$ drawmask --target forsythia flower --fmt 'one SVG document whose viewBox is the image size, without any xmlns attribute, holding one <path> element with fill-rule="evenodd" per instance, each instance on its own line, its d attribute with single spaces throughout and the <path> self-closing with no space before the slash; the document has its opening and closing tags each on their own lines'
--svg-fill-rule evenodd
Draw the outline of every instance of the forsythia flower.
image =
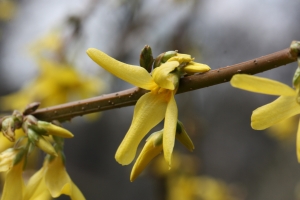
<svg viewBox="0 0 300 200">
<path fill-rule="evenodd" d="M 7 109 L 22 109 L 30 103 L 37 101 L 41 102 L 44 107 L 51 106 L 67 102 L 68 100 L 76 98 L 86 98 L 97 94 L 104 89 L 101 81 L 95 78 L 87 76 L 84 76 L 77 71 L 74 67 L 65 63 L 61 63 L 43 58 L 39 59 L 40 69 L 40 73 L 38 77 L 34 80 L 23 86 L 23 88 L 17 92 L 0 98 L 1 103 L 1 107 Z"/>
<path fill-rule="evenodd" d="M 105 69 L 119 78 L 136 86 L 151 91 L 143 95 L 137 102 L 134 112 L 132 123 L 125 137 L 117 150 L 115 157 L 118 162 L 123 165 L 126 165 L 131 163 L 135 156 L 138 145 L 144 136 L 156 125 L 165 118 L 164 124 L 163 141 L 163 146 L 164 156 L 169 165 L 171 164 L 171 157 L 173 149 L 176 131 L 177 116 L 178 114 L 177 107 L 174 96 L 176 93 L 179 83 L 180 76 L 188 71 L 194 72 L 205 72 L 211 69 L 208 66 L 194 62 L 190 55 L 182 54 L 175 52 L 174 56 L 170 58 L 159 66 L 155 68 L 150 75 L 147 70 L 141 67 L 123 63 L 114 59 L 106 54 L 96 49 L 91 48 L 87 50 L 87 54 L 98 64 Z"/>
<path fill-rule="evenodd" d="M 26 187 L 24 198 L 25 200 L 38 199 L 44 199 L 41 197 L 45 197 L 50 195 L 54 198 L 58 197 L 62 194 L 68 195 L 73 200 L 83 200 L 85 199 L 83 195 L 76 185 L 74 184 L 66 171 L 63 155 L 61 153 L 56 157 L 51 157 L 53 158 L 46 157 L 46 161 L 44 163 L 43 167 L 31 177 Z"/>
<path fill-rule="evenodd" d="M 1 200 L 23 200 L 23 194 L 25 186 L 24 183 L 22 176 L 23 169 L 25 161 L 25 157 L 22 151 L 23 150 L 11 149 L 7 149 L 7 150 L 1 153 L 0 156 L 0 171 L 7 171 L 7 173 L 5 177 L 5 181 L 3 191 L 1 198 Z"/>
<path fill-rule="evenodd" d="M 242 74 L 232 76 L 234 77 L 231 80 L 231 85 L 238 88 L 254 92 L 260 93 L 280 96 L 276 100 L 253 111 L 251 118 L 251 125 L 253 129 L 258 130 L 262 130 L 267 128 L 281 121 L 291 117 L 300 113 L 300 105 L 298 93 L 300 88 L 295 84 L 296 90 L 282 83 L 269 79 Z M 297 136 L 297 152 L 298 162 L 300 162 L 300 127 L 299 125 Z"/>
</svg>

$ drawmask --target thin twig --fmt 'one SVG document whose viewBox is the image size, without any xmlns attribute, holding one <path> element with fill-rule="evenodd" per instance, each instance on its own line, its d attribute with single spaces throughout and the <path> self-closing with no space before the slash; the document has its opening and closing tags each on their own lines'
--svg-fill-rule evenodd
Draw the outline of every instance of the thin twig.
<svg viewBox="0 0 300 200">
<path fill-rule="evenodd" d="M 237 64 L 213 70 L 210 71 L 203 74 L 198 74 L 181 78 L 177 94 L 186 92 L 222 83 L 230 81 L 233 75 L 239 73 L 254 74 L 282 66 L 297 61 L 297 54 L 289 48 L 283 50 L 258 58 Z M 148 91 L 136 87 L 127 90 L 91 98 L 87 99 L 46 108 L 40 109 L 33 113 L 38 119 L 48 121 L 56 120 L 63 121 L 69 120 L 77 116 L 81 116 L 87 114 L 117 108 L 134 105 L 140 97 Z"/>
</svg>

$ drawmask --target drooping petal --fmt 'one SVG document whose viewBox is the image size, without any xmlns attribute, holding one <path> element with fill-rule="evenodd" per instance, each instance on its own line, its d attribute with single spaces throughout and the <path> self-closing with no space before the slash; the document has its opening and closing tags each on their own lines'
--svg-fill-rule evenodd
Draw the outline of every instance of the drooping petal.
<svg viewBox="0 0 300 200">
<path fill-rule="evenodd" d="M 206 72 L 210 70 L 210 67 L 207 65 L 191 61 L 192 62 L 189 62 L 187 66 L 184 67 L 184 71 L 187 73 L 201 73 Z"/>
<path fill-rule="evenodd" d="M 70 196 L 72 200 L 85 200 L 85 198 L 82 193 L 76 185 L 72 182 L 71 185 L 72 183 L 71 187 L 72 189 L 69 195 Z"/>
<path fill-rule="evenodd" d="M 142 150 L 135 163 L 131 172 L 130 179 L 131 182 L 134 181 L 145 168 L 153 158 L 160 154 L 162 151 L 162 138 L 163 130 L 162 130 L 152 134 L 147 140 L 145 145 Z M 160 144 L 155 144 L 158 142 L 155 140 L 160 140 Z"/>
<path fill-rule="evenodd" d="M 56 198 L 62 194 L 68 195 L 70 196 L 75 194 L 72 193 L 74 192 L 79 196 L 72 198 L 72 200 L 76 199 L 77 200 L 82 200 L 86 199 L 84 197 L 77 187 L 76 186 L 73 192 L 73 185 L 75 185 L 74 184 L 66 171 L 61 155 L 59 153 L 59 156 L 55 158 L 49 163 L 47 168 L 45 172 L 45 183 L 52 197 Z"/>
<path fill-rule="evenodd" d="M 174 95 L 171 95 L 171 97 L 168 104 L 166 112 L 164 124 L 163 143 L 163 148 L 165 160 L 169 163 L 169 166 L 171 166 L 171 158 L 175 141 L 176 128 L 177 124 L 178 115 L 178 111 Z"/>
<path fill-rule="evenodd" d="M 267 128 L 282 120 L 283 120 L 300 113 L 300 106 L 296 101 L 296 97 L 292 96 L 281 96 L 274 101 L 261 107 L 260 107 L 253 111 L 253 113 L 251 117 L 251 125 L 253 129 L 258 130 L 262 130 Z"/>
<path fill-rule="evenodd" d="M 24 196 L 24 200 L 29 200 L 46 199 L 50 199 L 51 197 L 50 193 L 49 192 L 45 183 L 44 176 L 45 172 L 45 168 L 43 167 L 33 175 L 28 182 L 26 187 Z"/>
<path fill-rule="evenodd" d="M 86 51 L 90 58 L 103 68 L 114 75 L 121 79 L 138 87 L 144 88 L 145 89 L 150 90 L 156 85 L 153 81 L 152 77 L 151 76 L 147 71 L 147 70 L 142 67 L 126 64 L 115 59 L 102 52 L 99 50 L 92 48 L 90 48 Z"/>
<path fill-rule="evenodd" d="M 1 198 L 1 200 L 23 200 L 23 195 L 25 187 L 24 182 L 22 176 L 24 161 L 25 159 L 23 158 L 19 163 L 15 165 L 10 169 L 6 175 L 3 191 Z"/>
<path fill-rule="evenodd" d="M 135 156 L 137 148 L 140 142 L 145 135 L 164 118 L 167 106 L 168 103 L 166 99 L 168 95 L 164 93 L 158 94 L 154 94 L 150 92 L 141 97 L 138 101 L 135 107 L 134 112 L 132 123 L 125 137 L 119 147 L 116 153 L 115 158 L 119 163 L 123 165 L 127 165 L 131 163 Z"/>
<path fill-rule="evenodd" d="M 300 121 L 299 121 L 297 134 L 296 145 L 296 152 L 299 164 L 300 162 Z"/>
<path fill-rule="evenodd" d="M 237 88 L 254 92 L 273 95 L 294 96 L 296 95 L 296 91 L 290 87 L 280 82 L 272 80 L 265 78 L 249 75 L 243 74 L 237 74 L 232 77 L 232 78 L 230 82 L 232 86 Z"/>
<path fill-rule="evenodd" d="M 179 77 L 178 76 L 177 78 L 175 74 L 170 74 L 170 72 L 174 71 L 175 68 L 179 66 L 179 62 L 177 61 L 170 61 L 172 62 L 167 62 L 158 67 L 153 70 L 153 78 L 157 85 L 158 85 L 163 88 L 171 90 L 174 90 L 176 85 L 177 85 Z M 174 78 L 175 76 L 175 80 Z"/>
</svg>

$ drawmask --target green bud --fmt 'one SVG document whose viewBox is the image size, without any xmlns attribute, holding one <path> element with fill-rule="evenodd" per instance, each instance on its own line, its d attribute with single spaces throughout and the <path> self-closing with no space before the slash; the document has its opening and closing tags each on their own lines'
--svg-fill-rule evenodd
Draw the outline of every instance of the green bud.
<svg viewBox="0 0 300 200">
<path fill-rule="evenodd" d="M 165 53 L 163 57 L 162 56 L 161 62 L 163 63 L 167 62 L 170 58 L 176 56 L 177 54 L 177 52 L 175 51 L 169 51 L 165 52 Z"/>
<path fill-rule="evenodd" d="M 298 67 L 295 72 L 293 79 L 293 84 L 295 88 L 299 88 L 300 84 L 300 67 Z"/>
<path fill-rule="evenodd" d="M 171 58 L 177 55 L 177 51 L 168 51 L 164 53 L 163 53 L 158 56 L 157 57 L 154 62 L 154 68 L 158 67 L 162 64 L 166 62 Z"/>
<path fill-rule="evenodd" d="M 28 129 L 27 134 L 30 141 L 32 143 L 36 146 L 38 147 L 45 152 L 51 155 L 56 156 L 57 156 L 57 154 L 54 148 L 49 141 L 48 141 L 42 136 L 35 132 L 33 129 L 29 128 Z"/>
<path fill-rule="evenodd" d="M 183 125 L 183 123 L 178 120 L 177 122 L 176 135 L 176 139 L 178 139 L 188 150 L 192 152 L 194 149 L 194 145 L 192 141 L 185 130 L 185 129 Z"/>
<path fill-rule="evenodd" d="M 15 110 L 14 111 L 12 115 L 15 123 L 15 129 L 18 129 L 22 127 L 23 120 L 23 116 L 19 111 Z"/>
<path fill-rule="evenodd" d="M 298 56 L 299 58 L 300 54 L 300 42 L 298 41 L 293 41 L 290 46 L 290 53 L 294 56 Z"/>
<path fill-rule="evenodd" d="M 51 123 L 43 121 L 38 121 L 37 124 L 39 128 L 45 130 L 49 135 L 53 135 L 65 138 L 71 138 L 75 136 L 69 131 L 59 126 L 57 126 Z"/>
<path fill-rule="evenodd" d="M 17 165 L 23 158 L 26 154 L 26 150 L 24 148 L 20 150 L 16 155 L 13 162 L 13 165 Z"/>
<path fill-rule="evenodd" d="M 2 128 L 1 130 L 3 134 L 6 138 L 12 142 L 16 141 L 15 140 L 15 124 L 14 117 L 12 116 L 7 116 L 9 117 L 5 117 L 2 121 Z"/>
<path fill-rule="evenodd" d="M 150 73 L 152 69 L 152 65 L 154 60 L 153 57 L 151 47 L 148 45 L 146 45 L 142 50 L 140 56 L 140 66 L 144 68 Z"/>
</svg>

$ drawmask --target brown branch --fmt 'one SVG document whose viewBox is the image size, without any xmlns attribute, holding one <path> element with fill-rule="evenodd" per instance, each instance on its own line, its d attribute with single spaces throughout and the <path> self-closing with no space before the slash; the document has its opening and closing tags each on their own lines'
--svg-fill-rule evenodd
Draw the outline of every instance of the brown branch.
<svg viewBox="0 0 300 200">
<path fill-rule="evenodd" d="M 181 78 L 178 91 L 177 93 L 182 93 L 218 84 L 230 81 L 233 75 L 238 73 L 255 74 L 294 62 L 297 60 L 297 50 L 288 48 L 259 58 L 237 64 L 213 70 L 203 74 L 198 74 Z M 46 108 L 40 109 L 33 113 L 38 119 L 48 121 L 57 120 L 62 121 L 69 120 L 77 116 L 81 116 L 85 114 L 123 107 L 134 105 L 140 97 L 148 91 L 136 87 L 127 90 L 91 98 L 87 99 Z"/>
</svg>

